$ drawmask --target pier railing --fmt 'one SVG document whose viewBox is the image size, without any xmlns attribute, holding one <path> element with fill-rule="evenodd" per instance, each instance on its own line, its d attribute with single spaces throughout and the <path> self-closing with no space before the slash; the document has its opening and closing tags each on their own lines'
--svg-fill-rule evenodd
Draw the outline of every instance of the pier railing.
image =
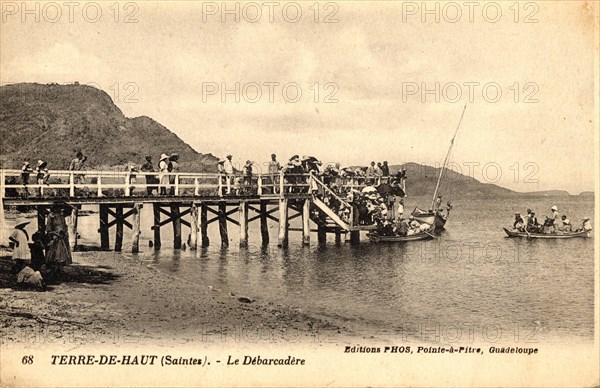
<svg viewBox="0 0 600 388">
<path fill-rule="evenodd" d="M 158 195 L 162 194 L 172 196 L 204 196 L 221 197 L 229 195 L 279 195 L 299 193 L 308 193 L 318 185 L 310 179 L 313 175 L 307 173 L 288 173 L 284 171 L 278 174 L 257 174 L 250 176 L 239 174 L 176 172 L 155 172 L 92 170 L 71 171 L 67 170 L 49 170 L 45 176 L 39 179 L 35 171 L 24 175 L 21 170 L 11 169 L 0 169 L 0 195 L 4 198 L 17 197 L 24 198 L 47 197 L 124 197 Z M 377 185 L 388 181 L 390 177 L 320 177 L 320 185 L 327 191 L 332 192 L 330 188 L 335 183 L 337 195 L 342 198 L 353 189 L 360 190 L 369 185 Z"/>
<path fill-rule="evenodd" d="M 39 180 L 36 171 L 23 175 L 21 170 L 0 169 L 0 196 L 5 198 L 16 197 L 26 198 L 45 197 L 123 197 L 156 195 L 183 196 L 204 196 L 221 197 L 229 195 L 279 195 L 289 193 L 308 193 L 310 185 L 310 174 L 259 174 L 248 176 L 241 174 L 175 172 L 156 172 L 89 170 L 76 171 L 62 170 L 51 170 Z"/>
</svg>

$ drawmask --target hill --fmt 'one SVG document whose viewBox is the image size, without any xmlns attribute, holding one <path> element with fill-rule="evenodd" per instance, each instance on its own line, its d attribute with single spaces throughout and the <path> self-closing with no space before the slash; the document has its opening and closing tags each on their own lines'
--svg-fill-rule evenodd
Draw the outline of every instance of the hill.
<svg viewBox="0 0 600 388">
<path fill-rule="evenodd" d="M 216 171 L 217 158 L 210 154 L 199 153 L 164 126 L 148 117 L 127 118 L 113 102 L 110 96 L 103 91 L 90 86 L 75 84 L 66 85 L 22 83 L 0 87 L 0 163 L 9 168 L 19 168 L 25 159 L 33 163 L 39 159 L 48 160 L 50 169 L 66 169 L 77 151 L 82 150 L 88 157 L 88 168 L 102 168 L 123 166 L 130 162 L 141 164 L 146 154 L 152 155 L 155 166 L 161 153 L 179 152 L 182 171 Z M 528 194 L 533 195 L 569 195 L 565 192 L 553 191 L 530 193 L 520 193 L 492 184 L 483 183 L 472 178 L 447 169 L 439 191 L 444 197 L 469 196 L 491 197 Z M 415 163 L 406 163 L 408 177 L 407 190 L 410 196 L 432 195 L 441 169 Z M 390 165 L 392 175 L 400 169 L 401 165 Z"/>
<path fill-rule="evenodd" d="M 570 196 L 570 194 L 568 191 L 560 190 L 547 190 L 545 191 L 539 191 L 524 193 L 524 195 L 539 196 Z"/>
<path fill-rule="evenodd" d="M 19 168 L 25 159 L 32 163 L 39 159 L 48 161 L 50 169 L 66 169 L 77 151 L 81 149 L 88 158 L 87 165 L 91 168 L 124 165 L 130 161 L 139 164 L 143 163 L 145 154 L 152 155 L 155 165 L 161 153 L 179 152 L 181 163 L 181 168 L 190 171 L 216 171 L 217 158 L 210 154 L 200 154 L 168 129 L 149 117 L 127 118 L 113 102 L 110 96 L 103 91 L 90 86 L 75 84 L 67 85 L 22 83 L 0 87 L 0 135 L 1 141 L 0 157 L 7 168 Z"/>
<path fill-rule="evenodd" d="M 507 196 L 521 193 L 504 188 L 494 184 L 483 183 L 471 177 L 457 173 L 451 170 L 446 170 L 438 192 L 446 197 L 469 196 Z M 410 196 L 428 195 L 432 195 L 440 172 L 440 168 L 414 163 L 408 163 L 401 165 L 390 165 L 390 173 L 394 174 L 403 166 L 407 169 L 407 191 Z"/>
</svg>

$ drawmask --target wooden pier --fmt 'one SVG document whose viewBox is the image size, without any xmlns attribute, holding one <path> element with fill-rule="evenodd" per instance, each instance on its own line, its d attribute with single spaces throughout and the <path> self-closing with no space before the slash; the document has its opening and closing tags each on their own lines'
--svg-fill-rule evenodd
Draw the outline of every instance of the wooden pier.
<svg viewBox="0 0 600 388">
<path fill-rule="evenodd" d="M 173 177 L 170 184 L 146 183 L 146 176 L 156 177 L 159 173 L 104 171 L 50 171 L 50 180 L 38 183 L 34 173 L 30 173 L 33 184 L 21 184 L 21 171 L 1 169 L 0 174 L 0 221 L 4 222 L 4 209 L 10 207 L 24 207 L 37 210 L 38 230 L 43 231 L 45 227 L 45 218 L 50 208 L 57 205 L 71 210 L 68 219 L 70 242 L 73 249 L 77 246 L 77 229 L 79 209 L 84 205 L 98 206 L 100 245 L 101 250 L 111 250 L 111 233 L 114 237 L 114 251 L 121 251 L 126 228 L 131 231 L 131 251 L 136 254 L 140 250 L 139 239 L 141 232 L 141 211 L 144 206 L 152 207 L 153 220 L 151 228 L 153 234 L 152 249 L 161 250 L 161 228 L 170 226 L 173 230 L 173 249 L 180 249 L 184 243 L 192 250 L 210 245 L 208 229 L 211 224 L 218 224 L 221 246 L 229 246 L 229 226 L 233 225 L 239 229 L 239 243 L 242 248 L 249 245 L 248 227 L 251 222 L 259 221 L 262 244 L 267 246 L 273 236 L 269 235 L 269 222 L 275 222 L 278 226 L 277 243 L 278 247 L 288 247 L 289 231 L 302 231 L 302 244 L 310 244 L 312 232 L 316 231 L 318 244 L 325 243 L 327 234 L 333 233 L 338 244 L 342 235 L 350 235 L 349 241 L 354 244 L 360 243 L 360 230 L 373 230 L 373 226 L 353 225 L 353 206 L 312 174 L 257 175 L 243 185 L 238 184 L 240 176 L 208 173 L 168 173 Z M 325 197 L 334 198 L 347 210 L 345 219 L 327 205 Z M 341 191 L 360 190 L 366 184 L 353 180 L 340 183 Z M 301 218 L 301 228 L 290 228 L 290 220 Z M 157 195 L 163 186 L 172 195 Z M 155 189 L 149 196 L 148 188 Z M 183 242 L 183 236 L 190 236 Z"/>
</svg>

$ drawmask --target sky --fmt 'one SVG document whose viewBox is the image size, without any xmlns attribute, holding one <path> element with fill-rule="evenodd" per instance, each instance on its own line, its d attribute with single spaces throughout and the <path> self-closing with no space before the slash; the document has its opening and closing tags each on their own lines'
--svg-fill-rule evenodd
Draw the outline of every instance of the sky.
<svg viewBox="0 0 600 388">
<path fill-rule="evenodd" d="M 230 152 L 239 163 L 249 159 L 262 164 L 275 152 L 282 161 L 295 154 L 313 155 L 325 162 L 339 162 L 343 165 L 366 165 L 372 160 L 396 164 L 414 162 L 440 166 L 465 105 L 465 110 L 452 154 L 452 168 L 486 183 L 494 183 L 521 192 L 556 189 L 577 193 L 595 188 L 595 161 L 598 148 L 598 73 L 598 4 L 593 2 L 368 2 L 229 2 L 224 7 L 222 2 L 29 2 L 1 2 L 0 47 L 0 83 L 22 82 L 91 84 L 105 90 L 127 117 L 149 116 L 167 127 L 200 152 L 223 157 Z"/>
</svg>

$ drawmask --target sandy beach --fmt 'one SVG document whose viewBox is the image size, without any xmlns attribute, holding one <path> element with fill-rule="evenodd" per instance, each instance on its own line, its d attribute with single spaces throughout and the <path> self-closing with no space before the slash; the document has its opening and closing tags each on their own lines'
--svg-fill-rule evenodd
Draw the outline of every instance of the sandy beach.
<svg viewBox="0 0 600 388">
<path fill-rule="evenodd" d="M 109 343 L 113 342 L 162 344 L 198 342 L 217 343 L 253 342 L 276 343 L 350 343 L 361 335 L 348 329 L 335 319 L 309 314 L 264 300 L 254 300 L 253 295 L 236 295 L 227 290 L 220 290 L 209 284 L 196 284 L 173 275 L 161 272 L 131 255 L 111 252 L 75 252 L 73 265 L 65 269 L 65 280 L 58 284 L 50 284 L 46 292 L 23 290 L 16 287 L 15 276 L 10 273 L 11 259 L 5 255 L 0 259 L 0 323 L 3 345 L 15 344 L 64 343 L 71 346 Z"/>
</svg>

